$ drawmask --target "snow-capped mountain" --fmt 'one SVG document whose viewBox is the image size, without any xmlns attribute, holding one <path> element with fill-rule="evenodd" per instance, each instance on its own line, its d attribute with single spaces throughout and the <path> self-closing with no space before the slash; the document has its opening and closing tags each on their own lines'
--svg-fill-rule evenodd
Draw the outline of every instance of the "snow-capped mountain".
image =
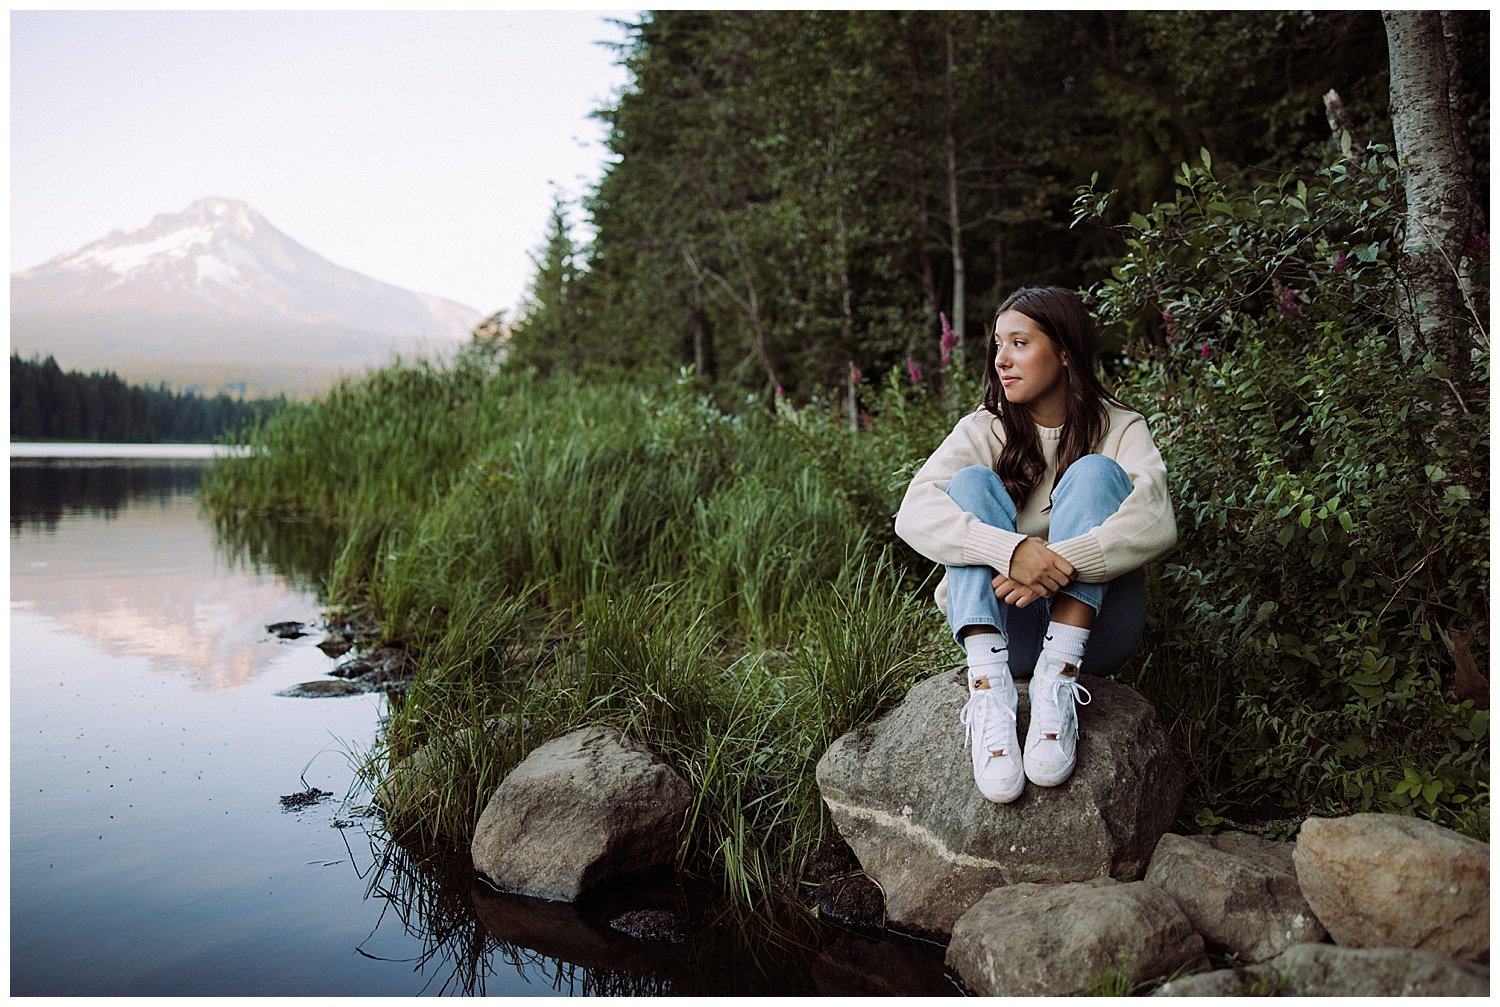
<svg viewBox="0 0 1500 1007">
<path fill-rule="evenodd" d="M 147 227 L 127 234 L 120 232 L 11 277 L 11 348 L 25 356 L 51 353 L 66 370 L 112 369 L 128 380 L 193 385 L 211 392 L 225 386 L 247 386 L 253 391 L 304 393 L 326 387 L 336 376 L 387 363 L 393 353 L 424 355 L 451 349 L 466 339 L 481 317 L 478 311 L 445 299 L 405 290 L 333 264 L 280 232 L 242 201 L 214 198 L 197 201 L 180 213 L 158 215 Z"/>
</svg>

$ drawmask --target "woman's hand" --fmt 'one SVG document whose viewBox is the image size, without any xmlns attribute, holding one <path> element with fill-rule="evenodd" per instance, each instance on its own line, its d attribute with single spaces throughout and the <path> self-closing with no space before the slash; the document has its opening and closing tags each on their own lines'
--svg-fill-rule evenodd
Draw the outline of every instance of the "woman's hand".
<svg viewBox="0 0 1500 1007">
<path fill-rule="evenodd" d="M 1012 555 L 1008 575 L 996 576 L 992 582 L 998 599 L 1007 604 L 1024 607 L 1039 597 L 1050 598 L 1073 578 L 1076 572 L 1071 563 L 1051 550 L 1041 539 L 1027 538 L 1018 545 Z"/>
</svg>

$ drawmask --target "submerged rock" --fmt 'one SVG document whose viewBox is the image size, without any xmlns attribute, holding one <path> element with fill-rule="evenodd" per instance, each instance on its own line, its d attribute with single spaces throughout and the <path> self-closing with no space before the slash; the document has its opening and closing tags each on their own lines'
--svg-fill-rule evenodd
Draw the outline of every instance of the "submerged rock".
<svg viewBox="0 0 1500 1007">
<path fill-rule="evenodd" d="M 331 633 L 316 646 L 330 658 L 337 658 L 354 648 L 354 641 L 349 637 L 336 633 Z"/>
<path fill-rule="evenodd" d="M 282 639 L 295 639 L 306 635 L 303 631 L 306 624 L 302 622 L 288 621 L 266 625 L 266 631 Z"/>
<path fill-rule="evenodd" d="M 315 787 L 311 787 L 304 791 L 280 797 L 280 804 L 284 810 L 296 810 L 310 806 L 317 803 L 324 798 L 333 796 L 332 792 L 322 790 Z"/>
<path fill-rule="evenodd" d="M 366 690 L 353 683 L 337 680 L 317 680 L 297 685 L 277 692 L 278 696 L 297 698 L 320 698 L 346 696 L 363 694 Z"/>
<path fill-rule="evenodd" d="M 690 786 L 657 756 L 610 728 L 582 728 L 539 746 L 508 774 L 488 801 L 475 831 L 471 852 L 475 869 L 501 890 L 568 901 L 612 878 L 674 862 L 682 826 L 692 795 Z"/>
<path fill-rule="evenodd" d="M 1182 771 L 1151 705 L 1125 684 L 1083 676 L 1094 701 L 1081 709 L 1077 770 L 1067 782 L 1053 789 L 1030 785 L 1015 803 L 1000 806 L 984 799 L 976 789 L 959 713 L 969 696 L 961 675 L 946 671 L 916 685 L 901 704 L 872 725 L 839 738 L 817 764 L 817 781 L 835 824 L 865 870 L 884 891 L 889 922 L 904 929 L 946 936 L 963 912 L 996 886 L 1027 882 L 1070 882 L 1109 877 L 1127 881 L 1142 877 L 1157 842 L 1174 821 L 1185 783 Z M 1024 738 L 1030 705 L 1022 687 L 1020 736 Z"/>
<path fill-rule="evenodd" d="M 357 681 L 368 687 L 385 686 L 409 681 L 415 671 L 415 663 L 406 652 L 398 648 L 386 646 L 378 648 L 367 655 L 353 658 L 332 669 L 331 674 L 337 677 Z"/>
<path fill-rule="evenodd" d="M 646 909 L 627 912 L 610 920 L 609 925 L 612 929 L 641 940 L 661 941 L 671 943 L 680 943 L 684 938 L 683 926 L 675 914 L 665 910 Z"/>
</svg>

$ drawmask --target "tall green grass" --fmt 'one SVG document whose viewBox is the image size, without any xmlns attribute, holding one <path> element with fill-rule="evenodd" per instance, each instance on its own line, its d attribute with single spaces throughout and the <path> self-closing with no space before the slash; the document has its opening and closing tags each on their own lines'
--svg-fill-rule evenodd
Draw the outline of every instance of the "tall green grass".
<svg viewBox="0 0 1500 1007">
<path fill-rule="evenodd" d="M 296 408 L 252 433 L 249 455 L 216 466 L 206 494 L 223 522 L 275 513 L 322 521 L 336 542 L 327 582 L 330 602 L 372 605 L 385 635 L 418 656 L 418 676 L 365 757 L 364 768 L 397 835 L 427 842 L 463 844 L 503 775 L 537 745 L 583 724 L 611 724 L 646 743 L 682 773 L 695 795 L 679 849 L 682 869 L 719 877 L 732 904 L 759 908 L 793 895 L 802 865 L 828 831 L 814 780 L 815 763 L 832 739 L 892 706 L 916 678 L 937 670 L 941 625 L 905 557 L 890 545 L 892 500 L 884 489 L 851 489 L 822 438 L 765 412 L 725 413 L 683 383 L 652 388 L 536 381 L 467 358 L 447 370 L 396 367 L 339 387 L 323 404 Z"/>
</svg>

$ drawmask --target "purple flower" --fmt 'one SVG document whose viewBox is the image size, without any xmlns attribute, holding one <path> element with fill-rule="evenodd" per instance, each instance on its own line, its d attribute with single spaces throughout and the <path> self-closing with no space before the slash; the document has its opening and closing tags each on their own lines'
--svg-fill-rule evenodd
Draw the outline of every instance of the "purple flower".
<svg viewBox="0 0 1500 1007">
<path fill-rule="evenodd" d="M 906 360 L 906 364 L 910 380 L 914 385 L 922 383 L 922 373 L 913 359 L 909 356 Z"/>
<path fill-rule="evenodd" d="M 955 341 L 955 336 L 945 313 L 940 312 L 941 334 L 940 344 L 941 358 L 941 366 L 946 367 L 951 363 L 951 351 Z"/>
<path fill-rule="evenodd" d="M 1205 341 L 1202 345 L 1201 350 L 1201 357 L 1205 360 L 1209 359 L 1211 354 L 1209 342 Z"/>
<path fill-rule="evenodd" d="M 1294 317 L 1298 314 L 1299 308 L 1297 297 L 1298 292 L 1295 288 L 1282 284 L 1279 279 L 1273 277 L 1273 290 L 1277 298 L 1277 307 L 1281 314 L 1287 317 Z"/>
<path fill-rule="evenodd" d="M 1348 264 L 1348 255 L 1347 250 L 1340 250 L 1333 264 L 1333 271 L 1338 272 L 1344 270 Z"/>
</svg>

